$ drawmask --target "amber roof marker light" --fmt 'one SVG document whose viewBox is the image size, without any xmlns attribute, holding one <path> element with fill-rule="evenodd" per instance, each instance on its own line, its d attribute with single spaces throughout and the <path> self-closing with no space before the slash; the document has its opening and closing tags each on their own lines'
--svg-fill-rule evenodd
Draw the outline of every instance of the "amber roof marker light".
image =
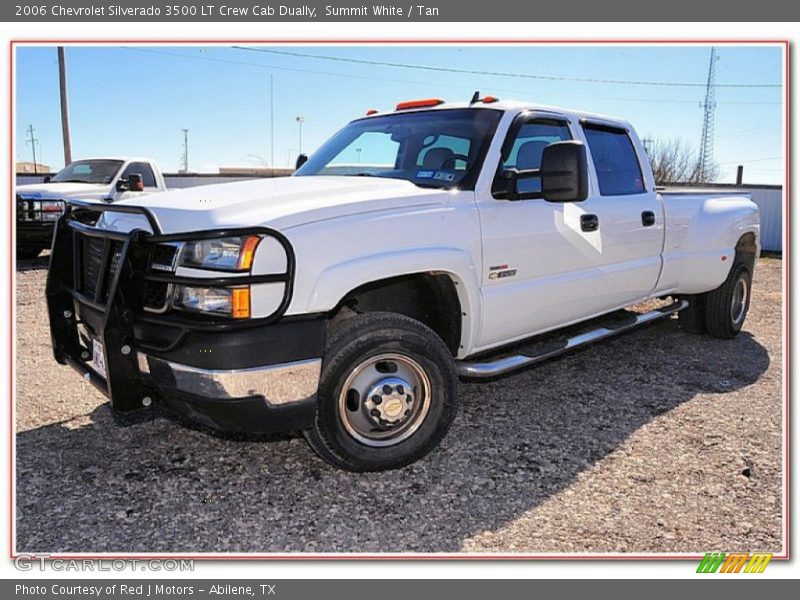
<svg viewBox="0 0 800 600">
<path fill-rule="evenodd" d="M 436 98 L 430 98 L 426 99 L 414 100 L 401 102 L 396 105 L 396 109 L 397 111 L 438 106 L 444 103 L 444 100 Z"/>
</svg>

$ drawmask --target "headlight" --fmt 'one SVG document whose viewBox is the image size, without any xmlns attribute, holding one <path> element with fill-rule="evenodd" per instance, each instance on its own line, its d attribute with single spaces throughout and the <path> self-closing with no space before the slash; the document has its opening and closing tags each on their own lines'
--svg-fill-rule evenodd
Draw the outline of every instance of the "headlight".
<svg viewBox="0 0 800 600">
<path fill-rule="evenodd" d="M 250 290 L 249 286 L 230 288 L 210 288 L 178 285 L 176 289 L 173 304 L 177 308 L 197 312 L 223 315 L 235 318 L 250 318 Z"/>
<path fill-rule="evenodd" d="M 180 266 L 214 270 L 233 271 L 250 270 L 256 248 L 262 237 L 255 235 L 248 235 L 187 242 L 182 249 L 179 262 Z"/>
</svg>

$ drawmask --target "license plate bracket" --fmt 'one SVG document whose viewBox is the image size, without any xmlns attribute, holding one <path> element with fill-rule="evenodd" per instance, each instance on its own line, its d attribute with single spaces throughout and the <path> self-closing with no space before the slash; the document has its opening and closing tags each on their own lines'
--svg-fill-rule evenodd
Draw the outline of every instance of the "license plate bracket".
<svg viewBox="0 0 800 600">
<path fill-rule="evenodd" d="M 103 343 L 97 338 L 92 338 L 92 361 L 94 369 L 103 379 L 107 379 L 107 371 Z"/>
</svg>

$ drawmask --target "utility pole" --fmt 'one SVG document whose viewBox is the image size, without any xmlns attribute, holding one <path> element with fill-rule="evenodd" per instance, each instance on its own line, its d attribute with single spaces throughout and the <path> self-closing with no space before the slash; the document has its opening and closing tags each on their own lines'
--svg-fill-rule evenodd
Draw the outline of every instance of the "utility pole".
<svg viewBox="0 0 800 600">
<path fill-rule="evenodd" d="M 69 123 L 67 91 L 65 50 L 63 46 L 59 46 L 57 50 L 58 54 L 60 97 L 62 133 L 65 165 L 72 163 L 71 139 Z"/>
<path fill-rule="evenodd" d="M 718 57 L 716 50 L 713 46 L 711 50 L 708 70 L 705 100 L 702 105 L 704 113 L 700 149 L 698 160 L 697 177 L 698 182 L 704 182 L 711 169 L 713 164 L 714 142 L 714 121 L 716 105 L 716 86 L 715 82 L 716 64 Z"/>
<path fill-rule="evenodd" d="M 274 168 L 275 164 L 274 149 L 274 82 L 273 75 L 270 73 L 270 166 Z"/>
<path fill-rule="evenodd" d="M 183 128 L 182 130 L 184 139 L 183 144 L 183 153 L 182 157 L 183 167 L 183 172 L 186 173 L 188 172 L 188 135 L 189 129 Z"/>
<path fill-rule="evenodd" d="M 299 130 L 298 131 L 298 144 L 299 148 L 298 150 L 298 154 L 302 154 L 302 125 L 306 118 L 302 115 L 296 116 L 296 120 L 298 123 Z"/>
<path fill-rule="evenodd" d="M 31 123 L 27 130 L 29 137 L 26 143 L 30 143 L 32 150 L 34 170 L 34 174 L 38 174 L 38 167 L 36 153 L 36 144 L 38 141 L 34 136 L 34 129 Z"/>
</svg>

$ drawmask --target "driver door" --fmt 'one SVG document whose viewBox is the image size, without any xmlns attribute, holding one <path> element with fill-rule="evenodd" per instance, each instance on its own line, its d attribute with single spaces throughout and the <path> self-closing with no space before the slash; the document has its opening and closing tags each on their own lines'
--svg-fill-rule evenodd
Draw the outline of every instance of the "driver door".
<svg viewBox="0 0 800 600">
<path fill-rule="evenodd" d="M 484 303 L 483 324 L 478 350 L 483 349 L 552 329 L 605 312 L 619 302 L 619 295 L 603 270 L 612 254 L 606 244 L 614 244 L 612 239 L 602 237 L 602 232 L 587 226 L 590 217 L 603 221 L 610 207 L 591 194 L 582 202 L 556 203 L 544 200 L 541 193 L 541 179 L 537 176 L 517 180 L 519 199 L 507 200 L 509 182 L 496 175 L 490 198 L 478 198 L 483 240 L 482 294 Z M 575 124 L 566 117 L 523 112 L 512 125 L 504 144 L 497 174 L 506 169 L 525 171 L 540 169 L 543 149 L 551 143 L 579 138 Z"/>
</svg>

